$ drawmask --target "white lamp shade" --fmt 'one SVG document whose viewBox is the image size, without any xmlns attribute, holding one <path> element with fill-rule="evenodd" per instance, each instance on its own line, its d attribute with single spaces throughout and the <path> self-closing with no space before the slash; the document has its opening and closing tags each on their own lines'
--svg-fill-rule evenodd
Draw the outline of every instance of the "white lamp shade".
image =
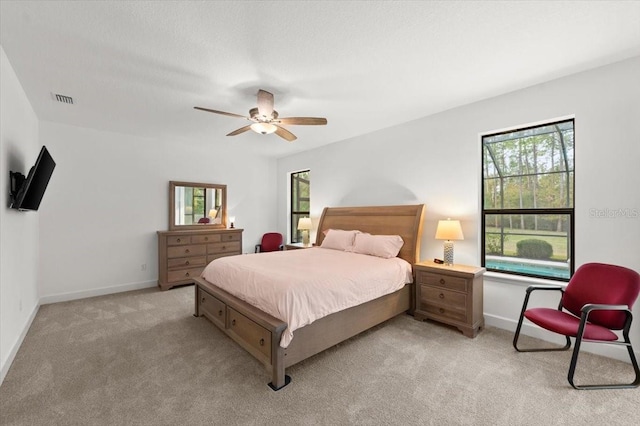
<svg viewBox="0 0 640 426">
<path fill-rule="evenodd" d="M 297 229 L 300 230 L 311 230 L 312 228 L 312 222 L 310 218 L 300 218 L 299 220 Z"/>
<path fill-rule="evenodd" d="M 458 220 L 452 220 L 449 219 L 445 220 L 440 220 L 438 223 L 435 239 L 444 240 L 462 240 L 464 239 L 460 223 Z"/>
<path fill-rule="evenodd" d="M 215 218 L 217 215 L 217 210 L 215 209 L 210 209 L 208 216 L 212 218 Z"/>
</svg>

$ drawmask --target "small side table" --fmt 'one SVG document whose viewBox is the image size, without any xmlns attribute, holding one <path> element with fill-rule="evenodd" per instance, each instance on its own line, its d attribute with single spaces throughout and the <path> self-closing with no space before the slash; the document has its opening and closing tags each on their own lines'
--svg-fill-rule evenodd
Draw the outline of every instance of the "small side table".
<svg viewBox="0 0 640 426">
<path fill-rule="evenodd" d="M 456 327 L 466 336 L 471 338 L 476 337 L 480 329 L 484 327 L 483 306 L 483 275 L 486 268 L 456 264 L 447 266 L 429 261 L 415 263 L 416 277 L 415 292 L 416 308 L 414 314 L 415 319 L 419 320 L 430 319 Z"/>
<path fill-rule="evenodd" d="M 314 245 L 310 243 L 306 245 L 305 245 L 302 243 L 290 243 L 285 245 L 285 249 L 287 250 L 291 250 L 302 249 L 312 248 Z"/>
</svg>

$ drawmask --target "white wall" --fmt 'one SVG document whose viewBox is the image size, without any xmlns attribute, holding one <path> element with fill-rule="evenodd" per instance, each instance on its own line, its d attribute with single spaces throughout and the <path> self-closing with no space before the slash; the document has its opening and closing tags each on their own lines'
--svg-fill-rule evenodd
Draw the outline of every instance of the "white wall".
<svg viewBox="0 0 640 426">
<path fill-rule="evenodd" d="M 38 305 L 37 282 L 38 258 L 38 212 L 20 212 L 9 208 L 9 171 L 19 172 L 27 175 L 30 167 L 35 163 L 40 147 L 38 139 L 38 120 L 25 94 L 3 49 L 0 45 L 0 237 L 0 384 L 2 382 L 31 322 L 37 311 Z"/>
<path fill-rule="evenodd" d="M 442 242 L 434 240 L 437 220 L 450 217 L 462 220 L 465 240 L 455 243 L 455 263 L 480 265 L 479 229 L 480 223 L 480 134 L 496 130 L 562 117 L 575 116 L 576 182 L 576 246 L 575 265 L 593 261 L 616 263 L 640 271 L 639 241 L 640 237 L 640 218 L 594 218 L 591 209 L 640 209 L 640 192 L 637 186 L 640 154 L 640 56 L 636 58 L 447 111 L 398 126 L 368 134 L 281 159 L 278 163 L 278 210 L 279 230 L 287 230 L 287 173 L 307 167 L 311 169 L 311 217 L 317 222 L 324 206 L 373 205 L 425 202 L 426 209 L 421 258 L 428 259 L 442 256 Z M 488 324 L 514 330 L 528 283 L 502 279 L 487 275 L 485 279 L 485 318 Z M 631 335 L 637 350 L 640 346 L 640 321 L 636 320 Z M 600 349 L 596 351 L 624 359 L 624 353 L 615 349 Z M 536 332 L 530 327 L 523 331 L 532 334 Z"/>
<path fill-rule="evenodd" d="M 40 127 L 41 141 L 49 150 L 57 165 L 40 208 L 40 269 L 39 292 L 43 303 L 115 292 L 156 285 L 158 275 L 156 231 L 168 229 L 168 190 L 170 180 L 227 184 L 228 215 L 236 217 L 236 227 L 244 229 L 244 252 L 251 252 L 263 233 L 276 227 L 275 198 L 275 160 L 251 155 L 231 145 L 214 141 L 155 140 L 47 122 L 42 122 Z"/>
</svg>

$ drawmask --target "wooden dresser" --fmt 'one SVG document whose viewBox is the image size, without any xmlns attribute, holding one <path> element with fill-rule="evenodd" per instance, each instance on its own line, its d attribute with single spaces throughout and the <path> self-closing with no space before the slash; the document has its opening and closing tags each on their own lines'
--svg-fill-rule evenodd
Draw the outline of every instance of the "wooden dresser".
<svg viewBox="0 0 640 426">
<path fill-rule="evenodd" d="M 416 278 L 415 293 L 416 307 L 414 313 L 415 318 L 419 320 L 429 319 L 455 326 L 466 336 L 472 338 L 476 336 L 480 328 L 484 327 L 483 306 L 483 280 L 484 268 L 457 264 L 447 266 L 428 261 L 415 263 Z"/>
<path fill-rule="evenodd" d="M 193 278 L 199 276 L 207 264 L 213 260 L 220 257 L 242 254 L 242 229 L 208 229 L 206 230 L 162 231 L 158 231 L 158 262 L 159 272 L 158 285 L 161 290 L 167 290 L 174 286 L 193 283 Z"/>
</svg>

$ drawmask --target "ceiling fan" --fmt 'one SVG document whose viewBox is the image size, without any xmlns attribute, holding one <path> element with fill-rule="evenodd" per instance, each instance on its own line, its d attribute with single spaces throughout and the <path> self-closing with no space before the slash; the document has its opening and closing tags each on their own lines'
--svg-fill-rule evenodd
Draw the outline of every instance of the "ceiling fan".
<svg viewBox="0 0 640 426">
<path fill-rule="evenodd" d="M 294 141 L 297 137 L 281 125 L 327 125 L 327 119 L 314 117 L 294 117 L 280 118 L 278 113 L 274 108 L 274 95 L 267 91 L 260 89 L 257 95 L 257 108 L 250 109 L 249 113 L 249 117 L 233 113 L 198 107 L 193 107 L 196 109 L 213 113 L 235 117 L 243 118 L 253 122 L 226 135 L 233 136 L 252 130 L 261 134 L 268 134 L 275 133 L 279 136 L 288 141 Z"/>
</svg>

